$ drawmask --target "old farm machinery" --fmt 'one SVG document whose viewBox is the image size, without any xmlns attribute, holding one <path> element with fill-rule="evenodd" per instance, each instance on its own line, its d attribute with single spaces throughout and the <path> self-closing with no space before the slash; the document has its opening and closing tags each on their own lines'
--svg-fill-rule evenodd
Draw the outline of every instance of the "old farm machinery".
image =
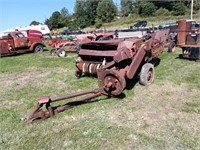
<svg viewBox="0 0 200 150">
<path fill-rule="evenodd" d="M 109 33 L 94 33 L 87 35 L 76 36 L 74 39 L 72 36 L 66 36 L 65 39 L 59 38 L 50 40 L 48 45 L 52 47 L 53 47 L 50 52 L 51 55 L 54 56 L 58 55 L 59 57 L 63 57 L 67 56 L 67 53 L 74 52 L 78 52 L 80 49 L 79 45 L 81 44 L 79 43 L 86 42 L 94 41 L 105 40 L 109 40 L 114 39 L 114 35 L 113 34 L 108 32 Z"/>
<path fill-rule="evenodd" d="M 181 49 L 182 47 L 182 54 L 180 56 L 184 58 L 193 59 L 199 61 L 200 61 L 200 25 L 198 24 L 194 21 L 180 20 L 182 21 L 177 21 L 178 25 L 177 36 L 177 47 L 178 45 Z"/>
<path fill-rule="evenodd" d="M 180 20 L 176 22 L 177 24 L 177 29 L 172 31 L 171 34 L 172 35 L 173 35 L 172 41 L 169 43 L 168 48 L 168 52 L 172 52 L 175 51 L 176 46 L 180 47 L 182 50 L 182 54 L 180 54 L 180 57 L 184 58 L 191 59 L 199 61 L 200 59 L 200 24 L 197 23 L 197 22 L 190 20 Z"/>
<path fill-rule="evenodd" d="M 50 98 L 49 96 L 44 96 L 39 98 L 37 105 L 27 119 L 32 122 L 33 121 L 41 119 L 45 119 L 74 106 L 75 106 L 79 103 L 85 102 L 91 99 L 101 95 L 105 95 L 109 97 L 113 96 L 117 96 L 121 94 L 126 87 L 128 80 L 133 79 L 133 77 L 139 75 L 140 84 L 147 85 L 151 84 L 154 78 L 154 66 L 152 62 L 154 58 L 158 57 L 158 55 L 162 53 L 164 48 L 165 42 L 167 38 L 169 30 L 163 30 L 152 33 L 144 38 L 134 38 L 113 40 L 97 41 L 93 41 L 86 43 L 81 43 L 80 48 L 79 55 L 76 61 L 77 72 L 80 76 L 83 73 L 88 74 L 92 73 L 97 75 L 99 82 L 99 88 L 97 89 L 83 91 L 62 96 L 54 98 Z M 76 101 L 70 102 L 64 105 L 53 107 L 52 108 L 51 103 L 83 95 L 87 95 L 86 97 L 82 97 Z"/>
</svg>

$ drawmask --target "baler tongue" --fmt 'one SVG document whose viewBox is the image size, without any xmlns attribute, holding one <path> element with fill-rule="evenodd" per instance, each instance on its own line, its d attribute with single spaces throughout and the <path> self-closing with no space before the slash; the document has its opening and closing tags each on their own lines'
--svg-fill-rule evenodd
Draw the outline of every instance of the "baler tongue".
<svg viewBox="0 0 200 150">
<path fill-rule="evenodd" d="M 87 90 L 75 93 L 69 94 L 62 96 L 54 98 L 51 98 L 47 96 L 40 97 L 38 101 L 37 105 L 33 110 L 31 113 L 26 119 L 30 121 L 31 122 L 39 120 L 43 120 L 53 116 L 58 113 L 75 106 L 80 105 L 85 102 L 92 99 L 93 98 L 100 96 L 102 93 L 99 91 L 103 88 L 97 88 L 99 89 Z M 50 104 L 54 102 L 60 101 L 66 99 L 67 99 L 84 95 L 88 95 L 86 94 L 90 94 L 90 95 L 83 97 L 78 100 L 66 103 L 67 104 L 56 106 L 57 107 L 52 107 Z"/>
</svg>

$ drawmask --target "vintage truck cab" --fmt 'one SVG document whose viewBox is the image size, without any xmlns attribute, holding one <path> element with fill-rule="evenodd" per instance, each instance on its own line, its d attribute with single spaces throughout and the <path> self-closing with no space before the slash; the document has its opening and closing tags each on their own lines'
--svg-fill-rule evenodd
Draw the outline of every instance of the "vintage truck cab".
<svg viewBox="0 0 200 150">
<path fill-rule="evenodd" d="M 42 52 L 45 45 L 43 43 L 41 38 L 35 37 L 25 37 L 21 32 L 17 31 L 13 32 L 9 32 L 6 36 L 2 36 L 0 40 L 0 55 L 12 54 L 14 53 L 30 51 L 35 52 Z"/>
</svg>

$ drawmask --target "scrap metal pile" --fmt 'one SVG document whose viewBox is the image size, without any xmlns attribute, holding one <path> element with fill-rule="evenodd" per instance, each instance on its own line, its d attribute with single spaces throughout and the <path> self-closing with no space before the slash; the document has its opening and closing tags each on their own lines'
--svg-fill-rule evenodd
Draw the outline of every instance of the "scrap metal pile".
<svg viewBox="0 0 200 150">
<path fill-rule="evenodd" d="M 165 43 L 168 36 L 169 30 L 163 30 L 152 33 L 144 38 L 133 38 L 112 40 L 98 41 L 93 41 L 80 44 L 80 50 L 78 56 L 76 60 L 76 74 L 79 78 L 83 74 L 97 74 L 99 82 L 99 88 L 92 90 L 88 90 L 76 93 L 70 94 L 55 98 L 51 98 L 48 96 L 44 96 L 39 99 L 37 105 L 27 119 L 32 122 L 36 120 L 48 118 L 71 107 L 75 106 L 79 103 L 85 102 L 93 98 L 101 95 L 112 96 L 117 96 L 121 94 L 126 87 L 126 83 L 128 79 L 133 79 L 134 76 L 138 75 L 137 72 L 139 72 L 140 84 L 147 85 L 151 84 L 154 78 L 154 66 L 151 62 L 163 52 Z M 52 107 L 51 103 L 70 98 L 89 94 L 91 95 L 82 98 L 76 101 L 70 102 L 62 106 Z M 43 110 L 43 106 L 45 106 L 46 109 L 47 110 Z"/>
</svg>

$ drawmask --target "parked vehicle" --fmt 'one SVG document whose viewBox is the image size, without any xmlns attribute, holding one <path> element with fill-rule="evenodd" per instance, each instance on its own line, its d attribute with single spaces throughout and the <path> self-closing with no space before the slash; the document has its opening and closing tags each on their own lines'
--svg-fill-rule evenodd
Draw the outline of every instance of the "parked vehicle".
<svg viewBox="0 0 200 150">
<path fill-rule="evenodd" d="M 37 30 L 27 30 L 27 36 L 29 37 L 42 38 L 42 32 Z"/>
<path fill-rule="evenodd" d="M 11 31 L 5 32 L 2 33 L 2 36 L 7 35 L 12 32 L 18 31 L 22 33 L 25 37 L 29 37 L 42 38 L 43 36 L 42 32 L 38 30 L 23 30 L 19 31 L 17 28 L 15 31 Z"/>
<path fill-rule="evenodd" d="M 12 54 L 14 53 L 30 51 L 37 52 L 41 52 L 43 51 L 43 47 L 45 47 L 45 45 L 43 43 L 41 38 L 35 37 L 25 37 L 21 32 L 17 31 L 13 32 L 11 32 L 6 35 L 7 36 L 2 36 L 0 40 L 0 55 Z"/>
<path fill-rule="evenodd" d="M 40 25 L 34 25 L 23 27 L 16 27 L 12 29 L 10 29 L 3 31 L 3 33 L 14 32 L 14 31 L 18 31 L 22 32 L 22 33 L 27 31 L 28 30 L 35 30 L 39 31 L 43 34 L 50 34 L 50 30 L 47 25 L 43 25 L 39 24 Z"/>
<path fill-rule="evenodd" d="M 200 61 L 200 29 L 199 24 L 194 21 L 180 20 L 181 21 L 177 21 L 178 25 L 177 34 L 177 47 L 178 45 L 181 49 L 182 47 L 182 54 L 179 55 L 184 58 L 193 59 L 199 61 Z"/>
<path fill-rule="evenodd" d="M 136 23 L 132 26 L 130 26 L 131 29 L 136 28 L 142 27 L 146 27 L 147 25 L 147 21 L 140 21 Z"/>
</svg>

